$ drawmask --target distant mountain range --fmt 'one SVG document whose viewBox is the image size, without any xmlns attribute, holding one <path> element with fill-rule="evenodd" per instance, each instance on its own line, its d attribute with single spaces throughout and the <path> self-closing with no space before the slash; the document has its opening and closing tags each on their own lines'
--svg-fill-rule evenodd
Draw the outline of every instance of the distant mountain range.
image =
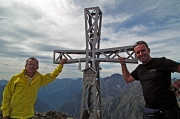
<svg viewBox="0 0 180 119">
<path fill-rule="evenodd" d="M 128 83 L 130 84 L 125 83 L 125 82 L 122 75 L 118 74 L 114 74 L 110 76 L 105 78 L 102 78 L 101 81 L 101 86 L 102 103 L 102 107 L 103 119 L 141 119 L 142 117 L 141 110 L 144 105 L 144 101 L 142 96 L 141 87 L 140 83 L 138 82 Z M 75 94 L 73 98 L 70 99 L 72 100 L 65 103 L 59 108 L 58 109 L 71 115 L 78 118 L 80 115 L 81 97 L 82 92 L 81 90 Z"/>
<path fill-rule="evenodd" d="M 102 107 L 103 119 L 142 119 L 142 108 L 144 105 L 144 100 L 142 95 L 141 86 L 139 82 L 137 81 L 127 84 L 124 80 L 122 75 L 118 74 L 114 74 L 108 77 L 102 78 L 101 79 L 101 83 L 100 88 L 101 86 Z M 46 112 L 51 110 L 55 110 L 70 114 L 71 115 L 77 118 L 79 118 L 80 114 L 80 110 L 82 94 L 82 86 L 83 88 L 82 81 L 84 79 L 80 78 L 75 80 L 73 79 L 66 78 L 64 79 L 57 79 L 53 82 L 49 83 L 47 86 L 40 88 L 37 98 L 36 104 L 35 106 L 35 110 L 39 112 Z M 4 88 L 7 81 L 5 80 L 0 80 L 0 93 L 1 91 L 0 99 L 2 99 L 2 93 Z M 177 79 L 172 79 L 175 80 Z"/>
</svg>

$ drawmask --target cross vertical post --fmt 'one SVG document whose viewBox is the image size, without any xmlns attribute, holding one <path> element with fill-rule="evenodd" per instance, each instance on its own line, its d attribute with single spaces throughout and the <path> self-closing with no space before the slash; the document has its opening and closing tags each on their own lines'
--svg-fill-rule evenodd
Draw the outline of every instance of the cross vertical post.
<svg viewBox="0 0 180 119">
<path fill-rule="evenodd" d="M 85 8 L 84 10 L 85 22 L 85 26 L 86 44 L 86 64 L 85 69 L 86 69 L 89 70 L 95 70 L 93 71 L 97 73 L 86 73 L 88 75 L 85 75 L 85 70 L 84 71 L 84 75 L 83 80 L 87 83 L 84 83 L 82 98 L 81 106 L 81 110 L 80 119 L 100 119 L 102 118 L 101 109 L 101 101 L 100 84 L 99 65 L 99 63 L 94 59 L 99 58 L 99 54 L 95 52 L 95 50 L 99 50 L 100 44 L 101 25 L 102 21 L 102 13 L 99 7 L 94 7 L 92 8 Z M 89 81 L 90 79 L 90 82 L 94 82 L 93 83 L 89 83 Z M 90 60 L 90 62 L 88 58 L 92 59 Z M 95 76 L 90 76 L 90 75 L 94 75 Z M 99 110 L 99 113 L 96 111 Z M 91 67 L 88 69 L 87 68 Z"/>
<path fill-rule="evenodd" d="M 121 57 L 122 54 L 125 54 L 128 58 L 124 61 L 127 63 L 138 63 L 138 61 L 136 57 L 135 56 L 133 49 L 133 45 L 129 46 L 117 47 L 114 48 L 100 49 L 100 43 L 102 16 L 102 12 L 99 7 L 94 7 L 90 8 L 84 8 L 85 24 L 86 48 L 85 50 L 54 50 L 53 61 L 53 63 L 58 64 L 60 59 L 64 58 L 68 59 L 66 63 L 66 64 L 73 63 L 85 62 L 85 68 L 83 71 L 83 84 L 82 99 L 81 104 L 80 119 L 102 119 L 101 99 L 100 80 L 100 62 L 108 62 L 119 63 L 118 57 Z M 79 58 L 74 56 L 78 54 L 79 57 L 79 55 L 85 55 L 85 57 L 81 57 Z"/>
</svg>

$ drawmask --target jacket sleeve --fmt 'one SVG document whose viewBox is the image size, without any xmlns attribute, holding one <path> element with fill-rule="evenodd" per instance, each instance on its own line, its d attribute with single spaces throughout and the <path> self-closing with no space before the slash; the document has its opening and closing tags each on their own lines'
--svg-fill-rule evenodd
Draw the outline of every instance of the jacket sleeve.
<svg viewBox="0 0 180 119">
<path fill-rule="evenodd" d="M 63 68 L 63 65 L 61 64 L 59 64 L 55 69 L 53 72 L 46 74 L 43 75 L 43 79 L 41 83 L 42 86 L 44 86 L 48 84 L 50 82 L 54 81 L 59 74 L 59 72 L 60 74 Z"/>
<path fill-rule="evenodd" d="M 1 112 L 2 110 L 3 117 L 9 116 L 10 114 L 10 103 L 11 97 L 15 87 L 14 85 L 14 81 L 15 77 L 16 76 L 12 77 L 5 87 L 3 93 L 2 101 L 1 108 Z"/>
</svg>

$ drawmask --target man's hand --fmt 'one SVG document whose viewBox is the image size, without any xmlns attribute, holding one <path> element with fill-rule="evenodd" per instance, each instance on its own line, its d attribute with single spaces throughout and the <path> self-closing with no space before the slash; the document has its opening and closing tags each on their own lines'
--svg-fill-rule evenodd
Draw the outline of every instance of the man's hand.
<svg viewBox="0 0 180 119">
<path fill-rule="evenodd" d="M 180 91 L 178 90 L 177 89 L 174 93 L 178 98 L 180 95 Z"/>
<path fill-rule="evenodd" d="M 62 65 L 67 62 L 67 59 L 61 59 L 60 61 L 60 65 L 61 63 Z"/>
<path fill-rule="evenodd" d="M 120 64 L 123 65 L 125 65 L 125 59 L 127 58 L 123 57 L 118 57 L 118 60 L 120 60 Z"/>
</svg>

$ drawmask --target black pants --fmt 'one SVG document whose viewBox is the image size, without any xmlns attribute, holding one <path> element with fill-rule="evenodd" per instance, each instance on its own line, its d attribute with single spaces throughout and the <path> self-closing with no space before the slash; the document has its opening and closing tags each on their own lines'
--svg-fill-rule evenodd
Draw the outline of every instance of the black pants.
<svg viewBox="0 0 180 119">
<path fill-rule="evenodd" d="M 160 111 L 152 116 L 147 115 L 143 114 L 143 119 L 180 119 L 180 109 L 178 105 L 165 109 L 160 110 Z"/>
</svg>

